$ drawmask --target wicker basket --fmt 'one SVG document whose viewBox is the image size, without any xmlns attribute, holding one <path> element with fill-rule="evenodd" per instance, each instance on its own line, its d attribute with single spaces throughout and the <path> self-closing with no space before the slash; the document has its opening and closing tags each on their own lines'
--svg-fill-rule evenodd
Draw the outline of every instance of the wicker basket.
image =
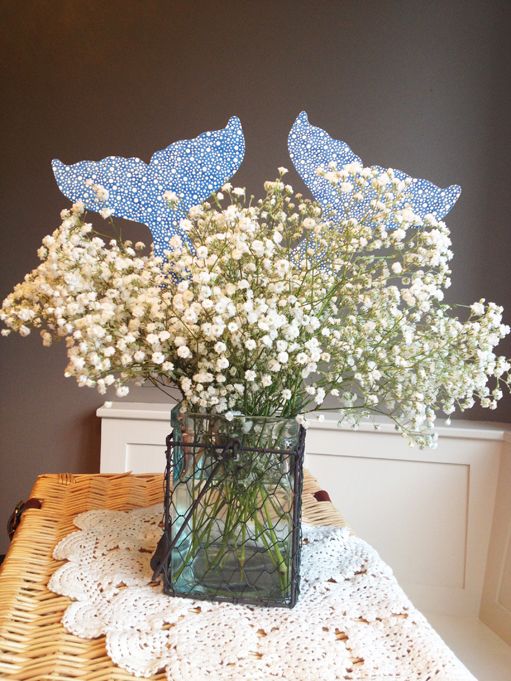
<svg viewBox="0 0 511 681">
<path fill-rule="evenodd" d="M 132 681 L 135 677 L 113 665 L 106 653 L 104 637 L 92 640 L 84 640 L 67 633 L 61 625 L 62 615 L 70 602 L 68 598 L 54 594 L 45 588 L 50 576 L 63 563 L 52 559 L 52 551 L 57 542 L 75 529 L 73 519 L 78 513 L 97 508 L 124 510 L 152 505 L 163 501 L 163 478 L 159 475 L 127 475 L 42 475 L 37 480 L 29 496 L 42 500 L 42 509 L 30 509 L 25 512 L 0 572 L 0 678 L 24 681 L 69 681 L 73 679 L 85 679 L 89 681 Z M 345 522 L 328 500 L 317 501 L 326 497 L 315 480 L 306 472 L 302 504 L 304 522 L 320 525 L 345 526 Z M 164 681 L 166 675 L 162 673 L 150 678 Z"/>
</svg>

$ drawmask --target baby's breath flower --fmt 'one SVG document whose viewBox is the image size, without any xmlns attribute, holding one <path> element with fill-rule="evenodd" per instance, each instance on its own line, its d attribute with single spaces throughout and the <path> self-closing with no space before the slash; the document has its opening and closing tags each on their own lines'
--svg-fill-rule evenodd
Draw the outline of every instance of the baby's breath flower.
<svg viewBox="0 0 511 681">
<path fill-rule="evenodd" d="M 482 301 L 478 302 L 476 302 L 471 305 L 470 308 L 473 314 L 477 316 L 482 316 L 484 313 L 485 309 L 484 305 Z"/>
<path fill-rule="evenodd" d="M 177 352 L 177 356 L 180 358 L 185 359 L 190 358 L 192 354 L 189 348 L 185 345 L 182 345 L 178 347 Z"/>
<path fill-rule="evenodd" d="M 85 184 L 91 188 L 95 195 L 98 202 L 103 203 L 108 200 L 109 196 L 109 192 L 106 188 L 101 185 L 94 183 L 90 180 L 86 180 Z"/>
<path fill-rule="evenodd" d="M 377 412 L 389 415 L 403 434 L 421 446 L 435 444 L 430 434 L 438 410 L 449 416 L 456 408 L 469 409 L 476 401 L 492 410 L 510 382 L 511 361 L 495 354 L 495 347 L 510 330 L 502 321 L 502 308 L 481 299 L 460 320 L 442 299 L 450 281 L 451 243 L 446 225 L 431 215 L 421 220 L 409 206 L 409 183 L 397 179 L 393 171 L 365 168 L 354 162 L 338 170 L 334 164 L 317 171 L 357 208 L 336 223 L 313 202 L 305 200 L 280 179 L 265 183 L 266 195 L 258 202 L 244 202 L 245 191 L 227 183 L 211 202 L 193 207 L 180 223 L 181 234 L 171 236 L 166 258 L 157 257 L 141 243 L 100 238 L 83 218 L 85 207 L 78 203 L 61 213 L 62 225 L 44 239 L 38 253 L 41 262 L 4 300 L 0 314 L 6 336 L 13 330 L 24 336 L 37 327 L 44 345 L 65 337 L 68 360 L 64 375 L 74 376 L 79 386 L 96 387 L 101 394 L 114 385 L 118 397 L 128 394 L 128 382 L 150 381 L 179 389 L 187 407 L 226 414 L 229 419 L 235 414 L 289 416 L 306 426 L 305 412 L 319 410 L 328 394 L 337 402 L 340 414 L 355 425 L 362 415 Z M 86 183 L 102 203 L 108 201 L 108 192 L 91 180 Z M 162 198 L 174 203 L 178 196 L 169 191 Z M 107 205 L 100 209 L 105 218 L 112 214 Z"/>
<path fill-rule="evenodd" d="M 177 208 L 180 202 L 180 199 L 176 192 L 168 190 L 163 193 L 163 198 L 169 207 L 173 210 Z"/>
</svg>

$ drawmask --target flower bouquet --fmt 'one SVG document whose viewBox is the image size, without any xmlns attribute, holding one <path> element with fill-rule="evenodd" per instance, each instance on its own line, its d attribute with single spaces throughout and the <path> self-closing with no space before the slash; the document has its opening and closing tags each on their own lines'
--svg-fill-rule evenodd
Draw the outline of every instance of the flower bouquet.
<svg viewBox="0 0 511 681">
<path fill-rule="evenodd" d="M 298 593 L 300 496 L 304 430 L 314 411 L 336 411 L 340 419 L 356 425 L 362 417 L 387 416 L 412 445 L 434 446 L 436 413 L 470 408 L 476 401 L 492 409 L 511 382 L 509 360 L 495 354 L 495 347 L 510 329 L 502 323 L 502 309 L 481 299 L 469 307 L 448 305 L 443 293 L 450 284 L 451 243 L 448 229 L 436 211 L 418 209 L 416 182 L 399 171 L 363 166 L 359 161 L 342 159 L 315 166 L 313 183 L 321 182 L 323 201 L 304 198 L 285 182 L 286 168 L 280 168 L 277 180 L 264 183 L 264 196 L 258 200 L 227 182 L 201 204 L 189 207 L 161 248 L 123 240 L 115 227 L 108 201 L 111 190 L 89 179 L 88 186 L 111 234 L 93 227 L 80 200 L 62 213 L 62 223 L 37 251 L 42 263 L 5 299 L 0 316 L 8 328 L 27 336 L 31 327 L 39 328 L 45 346 L 64 337 L 69 360 L 65 375 L 104 394 L 111 385 L 119 396 L 127 395 L 130 382 L 149 382 L 180 402 L 172 414 L 173 433 L 168 442 L 166 530 L 153 565 L 164 574 L 166 590 L 173 594 L 292 606 Z M 170 213 L 180 210 L 181 194 L 163 186 L 161 197 Z"/>
</svg>

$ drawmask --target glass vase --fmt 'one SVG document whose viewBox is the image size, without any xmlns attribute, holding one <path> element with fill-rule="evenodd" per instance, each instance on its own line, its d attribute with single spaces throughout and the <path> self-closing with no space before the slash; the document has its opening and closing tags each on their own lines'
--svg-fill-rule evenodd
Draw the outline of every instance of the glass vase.
<svg viewBox="0 0 511 681">
<path fill-rule="evenodd" d="M 168 437 L 165 507 L 165 533 L 154 562 L 163 575 L 165 592 L 176 596 L 244 603 L 293 607 L 298 597 L 299 580 L 301 500 L 305 431 L 294 419 L 234 416 L 231 421 L 220 415 L 183 412 L 178 405 L 171 413 L 172 434 Z"/>
</svg>

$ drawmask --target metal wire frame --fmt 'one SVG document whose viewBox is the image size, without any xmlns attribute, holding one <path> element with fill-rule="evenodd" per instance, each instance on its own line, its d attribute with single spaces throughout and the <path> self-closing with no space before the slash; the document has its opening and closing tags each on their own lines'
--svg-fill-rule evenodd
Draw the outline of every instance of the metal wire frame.
<svg viewBox="0 0 511 681">
<path fill-rule="evenodd" d="M 165 593 L 175 596 L 235 603 L 242 603 L 262 606 L 287 607 L 292 608 L 296 604 L 299 594 L 300 579 L 302 490 L 303 486 L 303 466 L 306 430 L 300 426 L 296 447 L 287 449 L 252 447 L 244 447 L 238 438 L 228 438 L 222 446 L 197 441 L 185 442 L 181 440 L 174 440 L 174 433 L 169 434 L 166 439 L 166 457 L 164 505 L 164 532 L 151 562 L 154 572 L 153 579 L 163 578 L 163 589 Z M 178 544 L 181 534 L 204 496 L 211 488 L 212 483 L 220 469 L 229 460 L 238 461 L 248 454 L 283 457 L 289 460 L 288 475 L 293 484 L 292 495 L 291 528 L 291 549 L 289 557 L 290 580 L 288 589 L 282 597 L 268 596 L 263 593 L 255 597 L 233 592 L 212 593 L 210 588 L 206 593 L 197 592 L 189 593 L 176 587 L 172 565 L 172 553 Z M 213 456 L 215 463 L 211 468 L 208 476 L 187 512 L 179 529 L 174 529 L 172 517 L 175 489 L 181 482 L 172 480 L 175 463 L 176 448 L 187 449 L 192 451 L 201 450 Z"/>
</svg>

